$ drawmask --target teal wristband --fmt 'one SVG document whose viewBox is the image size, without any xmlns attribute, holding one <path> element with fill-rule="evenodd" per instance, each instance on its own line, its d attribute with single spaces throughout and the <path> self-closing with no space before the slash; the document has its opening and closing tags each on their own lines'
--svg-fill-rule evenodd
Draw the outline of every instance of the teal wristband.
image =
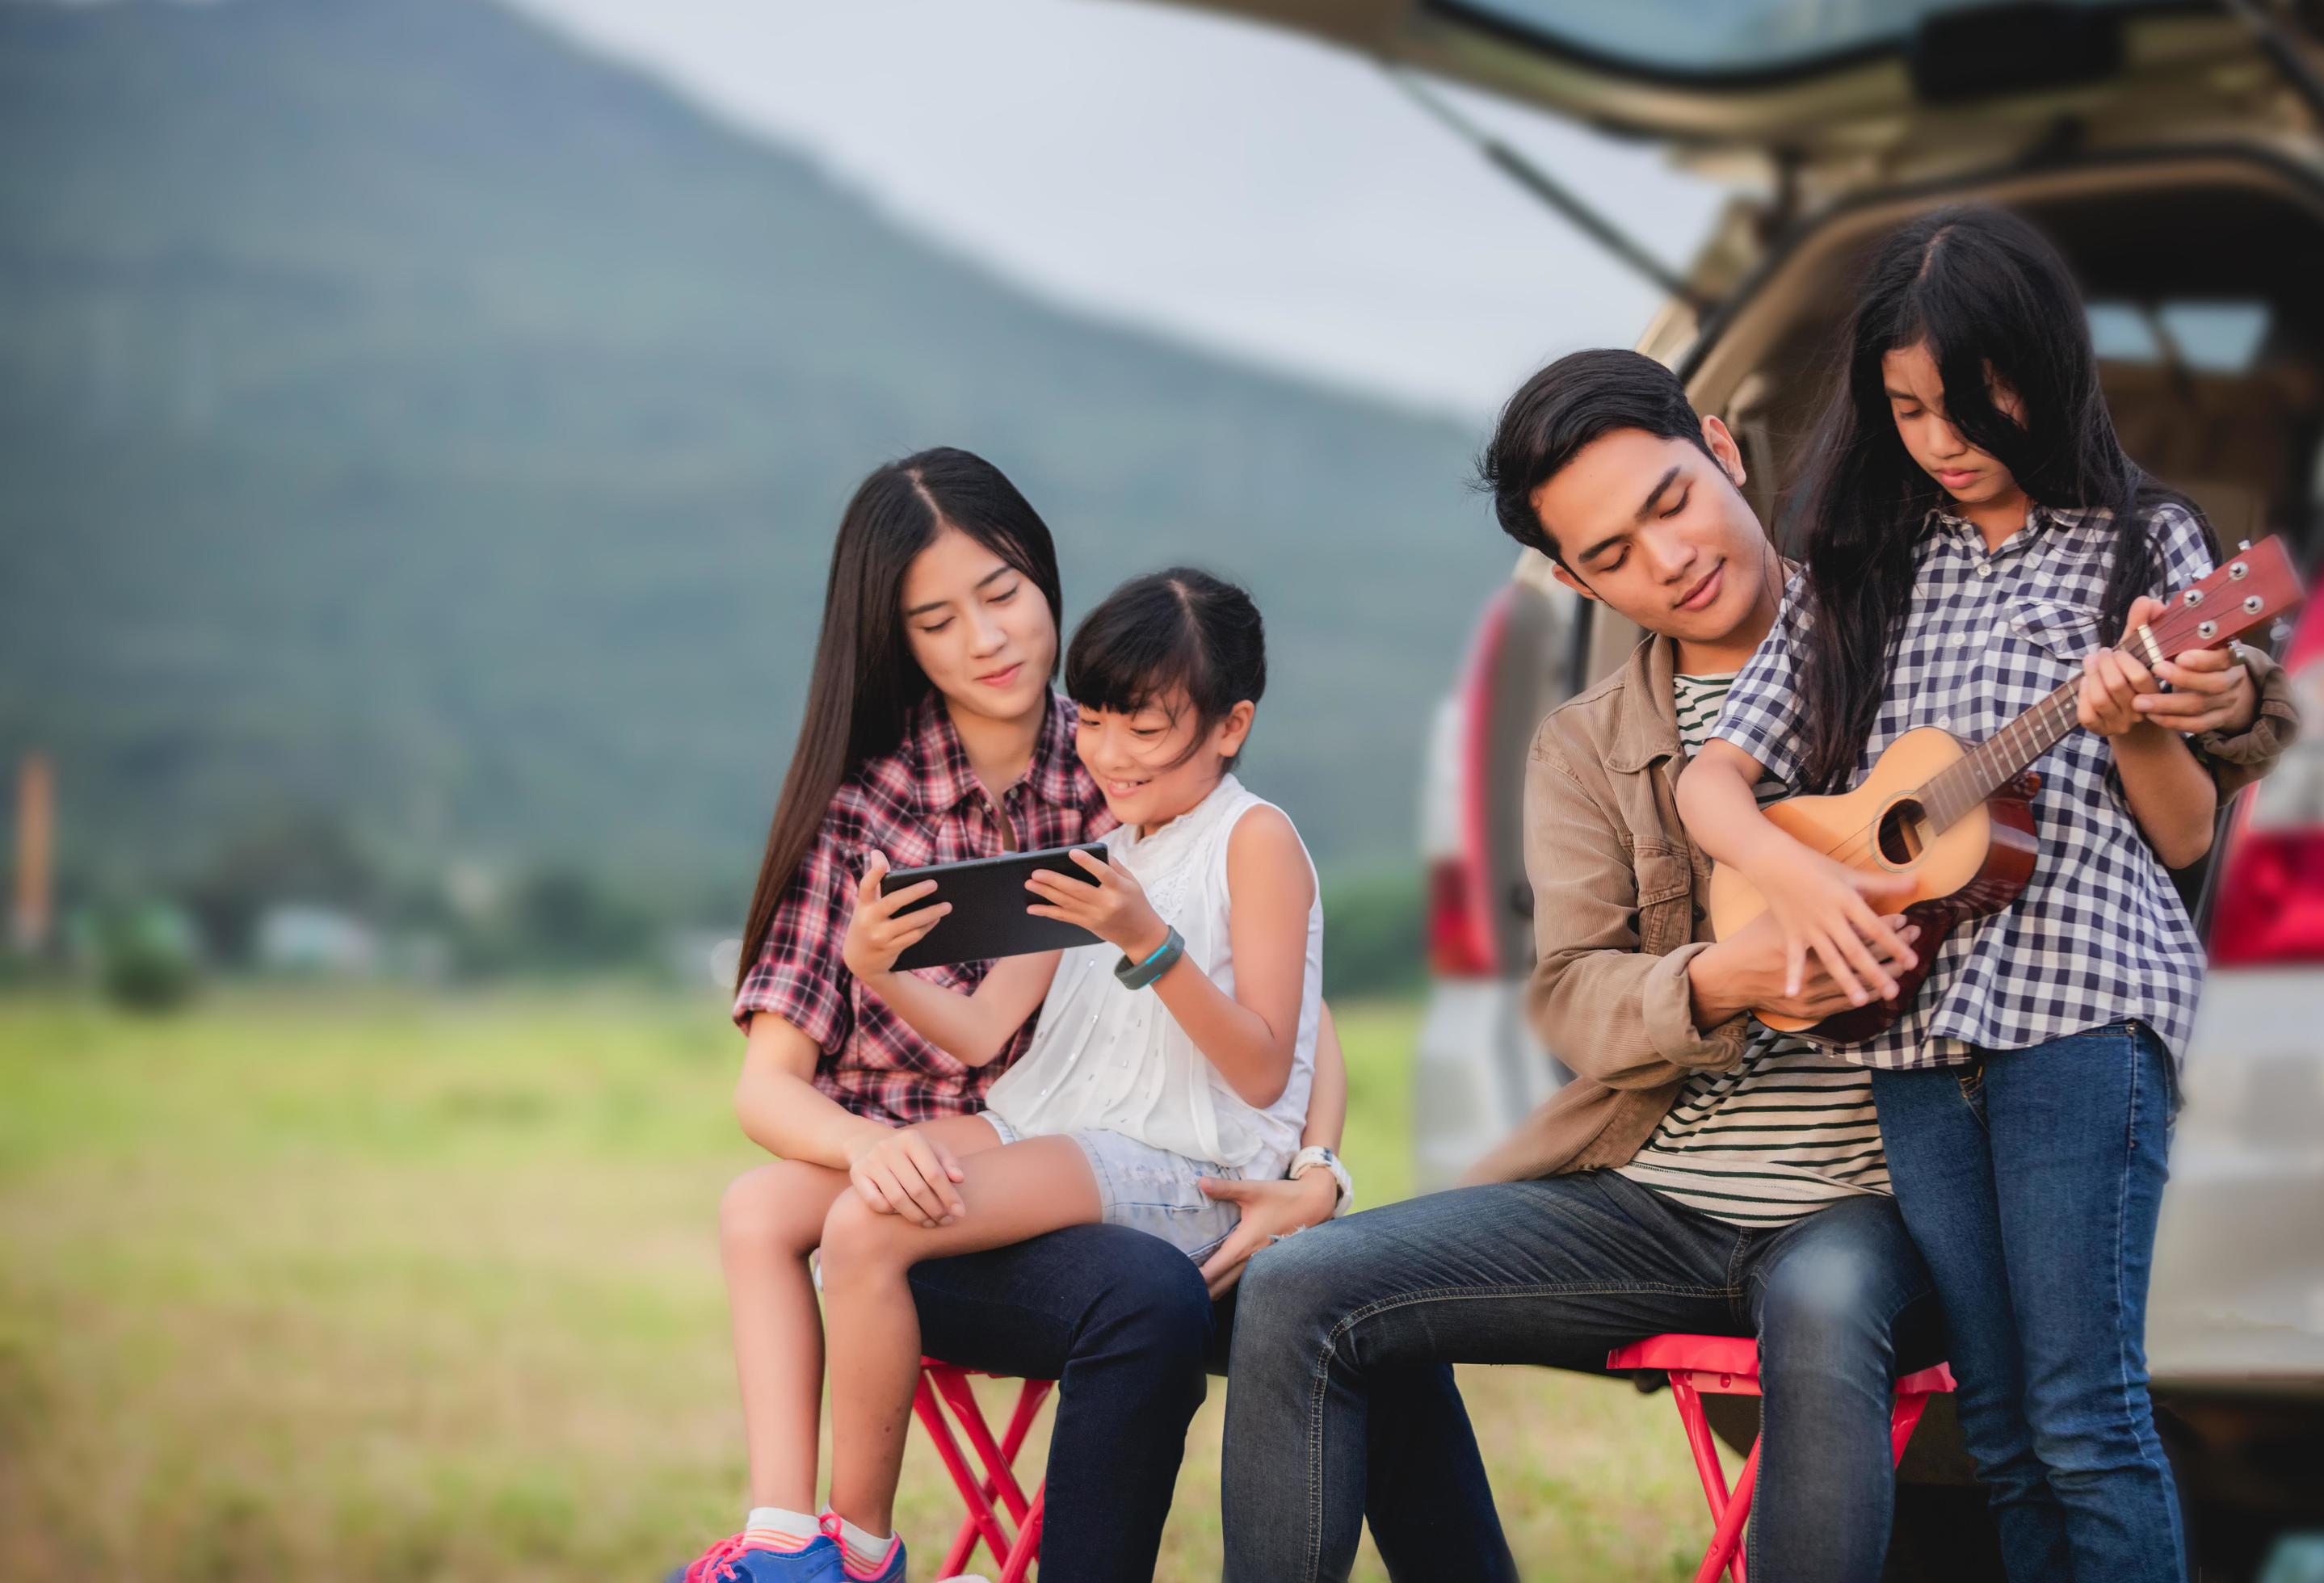
<svg viewBox="0 0 2324 1583">
<path fill-rule="evenodd" d="M 1134 962 L 1125 954 L 1114 969 L 1115 976 L 1124 987 L 1134 990 L 1148 987 L 1167 971 L 1184 953 L 1185 941 L 1176 927 L 1170 927 L 1164 943 L 1143 961 Z"/>
</svg>

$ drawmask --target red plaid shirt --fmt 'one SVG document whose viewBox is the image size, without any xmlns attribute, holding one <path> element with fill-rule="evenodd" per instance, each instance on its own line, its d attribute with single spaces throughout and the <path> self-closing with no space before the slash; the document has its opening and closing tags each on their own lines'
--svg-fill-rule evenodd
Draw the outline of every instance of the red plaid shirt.
<svg viewBox="0 0 2324 1583">
<path fill-rule="evenodd" d="M 971 1069 L 925 1040 L 854 979 L 841 961 L 841 944 L 868 851 L 881 850 L 899 870 L 1096 839 L 1116 824 L 1074 751 L 1073 705 L 1053 693 L 1028 772 L 993 805 L 976 778 L 939 695 L 929 695 L 895 750 L 869 760 L 842 783 L 812 846 L 778 906 L 765 947 L 741 987 L 733 1015 L 745 1030 L 754 1012 L 771 1011 L 815 1038 L 823 1049 L 814 1079 L 818 1088 L 854 1113 L 895 1126 L 981 1110 L 987 1089 L 1026 1049 L 1034 1025 L 1030 1019 L 993 1063 Z M 919 971 L 927 980 L 966 992 L 981 982 L 991 963 L 973 962 Z"/>
</svg>

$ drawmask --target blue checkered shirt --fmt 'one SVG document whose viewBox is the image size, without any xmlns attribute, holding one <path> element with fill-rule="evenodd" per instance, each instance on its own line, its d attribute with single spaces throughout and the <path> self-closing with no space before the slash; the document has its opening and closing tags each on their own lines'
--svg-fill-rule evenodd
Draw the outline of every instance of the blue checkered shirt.
<svg viewBox="0 0 2324 1583">
<path fill-rule="evenodd" d="M 1953 932 L 1908 1011 L 1878 1037 L 1832 1053 L 1871 1067 L 1900 1069 L 1962 1063 L 1978 1049 L 2015 1049 L 2127 1018 L 2149 1024 L 2175 1054 L 2182 1051 L 2199 998 L 2205 962 L 2194 928 L 2169 876 L 2135 824 L 2107 740 L 2079 727 L 2034 764 L 2044 780 L 2033 805 L 2040 851 L 2031 881 L 2015 906 Z M 1915 587 L 1880 707 L 1850 785 L 1859 784 L 1879 752 L 1909 730 L 1935 725 L 1975 745 L 2076 675 L 2098 640 L 2112 526 L 2106 512 L 2035 508 L 2024 528 L 1990 553 L 1977 528 L 1945 512 L 1932 512 L 1915 548 Z M 1771 631 L 1735 681 L 1714 734 L 1748 752 L 1770 777 L 1795 783 L 1804 707 L 1797 694 L 1794 655 L 1808 619 L 1795 577 Z M 2155 508 L 2149 525 L 2162 575 L 2150 592 L 2160 597 L 2209 571 L 2211 555 L 2200 520 L 2175 503 Z"/>
</svg>

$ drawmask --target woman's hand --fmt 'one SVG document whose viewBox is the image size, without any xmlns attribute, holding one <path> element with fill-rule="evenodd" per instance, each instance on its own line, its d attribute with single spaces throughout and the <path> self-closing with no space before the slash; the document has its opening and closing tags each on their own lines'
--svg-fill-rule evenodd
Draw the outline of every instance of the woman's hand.
<svg viewBox="0 0 2324 1583">
<path fill-rule="evenodd" d="M 1141 887 L 1125 869 L 1077 849 L 1069 855 L 1094 880 L 1094 884 L 1048 870 L 1036 870 L 1025 884 L 1047 904 L 1028 905 L 1028 913 L 1075 925 L 1086 929 L 1136 961 L 1142 961 L 1167 939 L 1167 926 L 1154 910 Z"/>
<path fill-rule="evenodd" d="M 1277 1239 L 1330 1219 L 1338 1204 L 1338 1184 L 1329 1170 L 1311 1170 L 1296 1180 L 1247 1181 L 1204 1177 L 1198 1183 L 1208 1198 L 1240 1206 L 1239 1223 L 1200 1268 L 1213 1300 L 1217 1300 L 1236 1284 L 1249 1259 Z"/>
<path fill-rule="evenodd" d="M 890 865 L 882 853 L 870 853 L 842 944 L 843 961 L 851 972 L 865 980 L 890 971 L 901 953 L 925 936 L 943 916 L 952 911 L 950 903 L 939 903 L 898 916 L 899 910 L 933 893 L 937 882 L 925 879 L 883 897 L 879 885 Z"/>
<path fill-rule="evenodd" d="M 2157 695 L 2157 684 L 2146 667 L 2122 649 L 2103 649 L 2087 656 L 2077 696 L 2077 716 L 2081 726 L 2107 738 L 2117 737 L 2148 722 L 2135 704 L 2140 695 Z M 2133 605 L 2129 620 L 2132 628 L 2160 612 L 2154 601 L 2143 598 Z"/>
<path fill-rule="evenodd" d="M 1761 893 L 1783 935 L 1783 998 L 1800 997 L 1809 989 L 1809 958 L 1812 954 L 1851 1006 L 1862 1006 L 1874 998 L 1893 999 L 1900 988 L 1883 962 L 1907 968 L 1918 960 L 1882 904 L 1903 899 L 1914 887 L 1910 876 L 1857 870 L 1792 840 L 1781 861 L 1760 864 L 1745 874 Z"/>
<path fill-rule="evenodd" d="M 964 1212 L 964 1206 L 952 1185 L 964 1180 L 964 1173 L 953 1153 L 916 1128 L 908 1127 L 890 1130 L 852 1153 L 847 1168 L 853 1190 L 874 1211 L 904 1215 L 928 1228 L 951 1224 Z"/>
</svg>

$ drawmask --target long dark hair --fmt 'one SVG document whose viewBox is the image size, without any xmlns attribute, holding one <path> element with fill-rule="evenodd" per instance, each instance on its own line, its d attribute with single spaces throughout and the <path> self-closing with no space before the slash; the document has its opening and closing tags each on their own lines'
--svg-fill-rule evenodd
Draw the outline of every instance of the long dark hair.
<svg viewBox="0 0 2324 1583">
<path fill-rule="evenodd" d="M 1928 511 L 1947 504 L 1946 492 L 1913 460 L 1897 433 L 1882 373 L 1884 354 L 1925 342 L 1942 380 L 1946 417 L 1971 445 L 2001 461 L 2034 502 L 2111 511 L 2114 532 L 2101 612 L 2105 640 L 2116 639 L 2130 605 L 2155 575 L 2148 519 L 2156 502 L 2181 498 L 2153 484 L 2124 451 L 2103 399 L 2083 304 L 2062 259 L 2029 223 L 1997 207 L 1972 206 L 1938 209 L 1904 225 L 1878 252 L 1848 328 L 1845 373 L 1828 406 L 1803 485 L 1806 639 L 1799 676 L 1806 722 L 1800 791 L 1840 791 L 1849 781 L 1876 720 L 1914 585 L 1914 544 Z M 2006 384 L 2022 404 L 2022 424 L 1995 404 L 1988 380 Z"/>
<path fill-rule="evenodd" d="M 833 552 L 822 621 L 798 744 L 781 785 L 747 918 L 737 976 L 738 992 L 766 943 L 778 905 L 815 840 L 831 799 L 848 775 L 870 758 L 895 747 L 932 685 L 909 651 L 901 614 L 902 587 L 909 565 L 949 525 L 989 549 L 1041 589 L 1055 623 L 1062 607 L 1060 579 L 1051 532 L 1027 500 L 995 465 L 964 450 L 938 446 L 886 464 L 865 478 L 844 511 Z"/>
</svg>

